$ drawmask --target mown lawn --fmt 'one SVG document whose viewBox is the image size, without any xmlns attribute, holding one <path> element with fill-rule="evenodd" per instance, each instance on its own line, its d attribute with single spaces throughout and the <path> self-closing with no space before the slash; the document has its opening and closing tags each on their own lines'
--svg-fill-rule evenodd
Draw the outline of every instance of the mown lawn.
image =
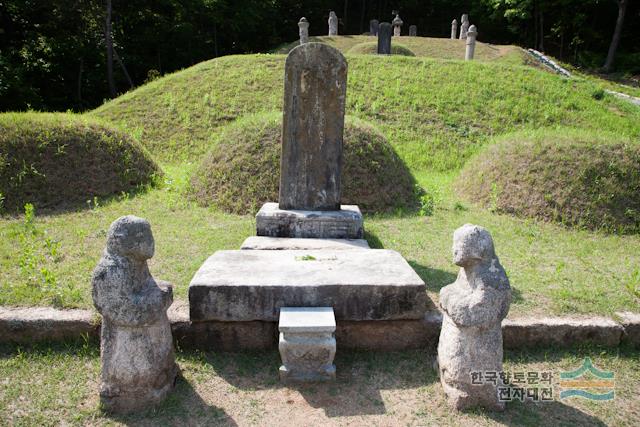
<svg viewBox="0 0 640 427">
<path fill-rule="evenodd" d="M 337 379 L 334 383 L 287 387 L 278 381 L 278 352 L 243 353 L 178 352 L 178 360 L 182 373 L 174 393 L 158 408 L 124 417 L 104 414 L 99 408 L 99 351 L 93 343 L 75 343 L 51 347 L 43 345 L 30 348 L 0 346 L 0 419 L 9 425 L 144 425 L 148 426 L 165 425 L 280 425 L 285 422 L 290 425 L 410 425 L 485 426 L 509 425 L 528 426 L 634 426 L 640 416 L 640 398 L 637 393 L 640 384 L 639 357 L 637 352 L 627 349 L 605 350 L 587 347 L 563 351 L 540 350 L 507 352 L 505 356 L 505 372 L 552 372 L 554 400 L 549 402 L 510 402 L 504 414 L 479 410 L 457 413 L 449 409 L 433 365 L 435 355 L 424 351 L 410 351 L 394 353 L 339 352 L 336 357 Z M 614 372 L 615 398 L 611 401 L 591 401 L 576 397 L 560 399 L 559 372 L 580 368 L 585 357 L 590 357 L 597 368 Z"/>
</svg>

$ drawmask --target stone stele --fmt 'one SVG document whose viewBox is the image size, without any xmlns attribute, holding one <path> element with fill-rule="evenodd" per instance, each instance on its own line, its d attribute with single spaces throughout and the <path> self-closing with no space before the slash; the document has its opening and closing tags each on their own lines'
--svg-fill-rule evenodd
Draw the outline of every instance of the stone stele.
<svg viewBox="0 0 640 427">
<path fill-rule="evenodd" d="M 144 219 L 133 216 L 124 216 L 112 223 L 107 236 L 107 246 L 92 276 L 92 294 L 95 307 L 102 316 L 101 345 L 101 370 L 100 401 L 106 411 L 124 413 L 145 409 L 162 401 L 174 387 L 178 370 L 176 366 L 171 328 L 166 312 L 173 300 L 171 284 L 154 280 L 148 269 L 147 262 L 154 254 L 154 241 L 149 223 Z"/>
<path fill-rule="evenodd" d="M 379 27 L 379 21 L 376 19 L 372 19 L 374 20 L 370 20 L 370 35 L 375 36 L 377 36 Z"/>
<path fill-rule="evenodd" d="M 300 44 L 303 44 L 308 43 L 309 39 L 309 23 L 305 17 L 302 17 L 298 23 L 299 29 Z"/>
<path fill-rule="evenodd" d="M 501 384 L 498 379 L 497 385 L 480 379 L 481 385 L 476 385 L 472 379 L 472 373 L 481 373 L 483 380 L 486 372 L 502 372 L 503 344 L 501 322 L 507 315 L 511 300 L 511 290 L 507 276 L 495 253 L 492 238 L 486 229 L 478 226 L 467 224 L 455 231 L 453 242 L 453 259 L 455 264 L 461 267 L 456 282 L 443 288 L 440 292 L 439 304 L 443 313 L 443 320 L 438 347 L 438 362 L 441 383 L 452 407 L 458 410 L 479 406 L 494 410 L 504 410 L 504 402 L 499 401 L 498 388 Z"/>
<path fill-rule="evenodd" d="M 279 203 L 280 209 L 321 211 L 340 210 L 342 158 L 346 90 L 347 64 L 346 59 L 338 50 L 323 43 L 307 43 L 294 48 L 287 57 L 285 67 L 284 109 Z"/>
<path fill-rule="evenodd" d="M 330 11 L 330 13 L 328 21 L 328 35 L 330 36 L 334 36 L 338 35 L 338 18 L 334 11 Z"/>
<path fill-rule="evenodd" d="M 411 25 L 409 28 L 409 36 L 413 36 L 413 37 L 417 36 L 417 26 L 415 25 Z"/>
<path fill-rule="evenodd" d="M 391 45 L 392 29 L 392 25 L 386 22 L 382 22 L 379 26 L 378 33 L 378 37 L 377 54 L 391 55 Z"/>
</svg>

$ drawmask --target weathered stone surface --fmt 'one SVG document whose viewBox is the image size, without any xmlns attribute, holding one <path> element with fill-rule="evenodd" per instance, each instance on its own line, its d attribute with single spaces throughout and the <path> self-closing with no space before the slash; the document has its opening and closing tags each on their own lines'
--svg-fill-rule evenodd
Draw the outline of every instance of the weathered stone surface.
<svg viewBox="0 0 640 427">
<path fill-rule="evenodd" d="M 375 36 L 379 35 L 378 34 L 379 25 L 379 21 L 375 19 L 371 20 L 370 21 L 370 35 Z"/>
<path fill-rule="evenodd" d="M 336 335 L 337 343 L 340 349 L 347 349 L 377 351 L 397 351 L 417 349 L 424 349 L 435 350 L 438 342 L 442 320 L 442 314 L 438 311 L 428 311 L 422 319 L 416 320 L 364 321 L 338 321 Z"/>
<path fill-rule="evenodd" d="M 417 36 L 417 26 L 415 25 L 411 25 L 409 28 L 409 36 Z"/>
<path fill-rule="evenodd" d="M 335 379 L 336 368 L 333 362 L 336 351 L 336 341 L 334 335 L 336 324 L 333 309 L 329 307 L 282 307 L 280 311 L 279 328 L 279 350 L 283 364 L 279 370 L 281 380 L 287 382 L 302 382 L 325 381 Z"/>
<path fill-rule="evenodd" d="M 304 238 L 341 239 L 361 239 L 364 235 L 363 220 L 362 215 L 358 207 L 353 205 L 342 205 L 340 210 L 326 211 L 292 210 L 284 210 L 279 208 L 277 203 L 265 203 L 256 216 L 256 232 L 257 236 L 278 237 Z"/>
<path fill-rule="evenodd" d="M 505 348 L 568 347 L 588 343 L 610 347 L 614 347 L 619 345 L 623 332 L 623 327 L 609 318 L 592 318 L 582 319 L 560 318 L 526 318 L 522 319 L 505 319 L 502 324 Z"/>
<path fill-rule="evenodd" d="M 403 22 L 399 15 L 396 15 L 392 22 L 393 28 L 393 35 L 397 37 L 401 36 L 401 28 L 403 24 Z"/>
<path fill-rule="evenodd" d="M 309 39 L 309 33 L 308 31 L 309 27 L 309 23 L 305 17 L 302 17 L 298 23 L 299 29 L 300 44 L 303 44 L 308 43 Z"/>
<path fill-rule="evenodd" d="M 100 321 L 92 310 L 61 310 L 45 307 L 11 308 L 0 306 L 0 343 L 32 343 L 42 341 L 61 341 L 80 338 L 83 334 L 92 337 L 97 337 L 100 326 Z"/>
<path fill-rule="evenodd" d="M 391 44 L 392 28 L 391 23 L 383 22 L 379 24 L 378 37 L 377 53 L 380 54 L 391 55 Z"/>
<path fill-rule="evenodd" d="M 216 320 L 229 321 L 277 321 L 280 307 L 292 306 L 305 307 L 332 306 L 338 320 L 372 320 L 421 319 L 426 311 L 427 296 L 425 284 L 401 256 L 394 250 L 316 250 L 252 251 L 242 250 L 217 252 L 207 260 L 194 276 L 189 287 L 190 317 L 192 321 Z"/>
<path fill-rule="evenodd" d="M 328 21 L 328 35 L 330 36 L 334 36 L 338 35 L 338 18 L 334 11 L 330 11 L 330 13 Z"/>
<path fill-rule="evenodd" d="M 624 329 L 624 333 L 622 337 L 623 342 L 633 345 L 640 348 L 640 314 L 636 313 L 626 312 L 615 312 L 616 316 L 620 319 L 620 324 Z"/>
<path fill-rule="evenodd" d="M 493 242 L 489 233 L 482 227 L 467 224 L 454 232 L 453 255 L 454 263 L 461 267 L 456 282 L 441 289 L 439 302 L 443 313 L 443 320 L 438 347 L 438 360 L 441 383 L 452 407 L 459 410 L 480 405 L 489 409 L 504 410 L 504 402 L 499 401 L 497 386 L 489 382 L 478 385 L 472 384 L 472 373 L 481 372 L 484 378 L 484 372 L 502 372 L 503 348 L 501 322 L 507 315 L 511 299 L 511 291 L 508 279 L 495 253 Z"/>
<path fill-rule="evenodd" d="M 459 39 L 466 39 L 468 30 L 470 24 L 469 21 L 468 14 L 463 14 L 461 18 L 460 32 Z"/>
<path fill-rule="evenodd" d="M 325 239 L 303 238 L 279 238 L 260 236 L 251 236 L 243 242 L 240 249 L 247 250 L 322 250 L 363 249 L 370 249 L 367 241 L 363 239 Z"/>
<path fill-rule="evenodd" d="M 343 55 L 336 49 L 324 43 L 306 43 L 293 49 L 286 58 L 285 69 L 284 108 L 279 204 L 280 209 L 317 210 L 340 210 L 343 137 L 346 89 L 347 63 Z"/>
<path fill-rule="evenodd" d="M 457 31 L 458 23 L 456 19 L 453 19 L 452 23 L 451 24 L 451 39 L 457 39 Z"/>
<path fill-rule="evenodd" d="M 107 234 L 107 247 L 93 274 L 92 280 L 94 305 L 103 318 L 101 334 L 101 373 L 100 400 L 106 410 L 114 412 L 130 412 L 143 409 L 161 402 L 173 388 L 178 370 L 175 361 L 173 342 L 167 311 L 173 300 L 171 284 L 163 282 L 156 282 L 149 272 L 146 261 L 154 255 L 154 242 L 149 223 L 144 219 L 132 216 L 124 216 L 113 222 Z"/>
<path fill-rule="evenodd" d="M 471 25 L 468 30 L 466 40 L 465 60 L 473 60 L 474 56 L 476 41 L 477 34 L 477 30 L 475 25 Z"/>
</svg>

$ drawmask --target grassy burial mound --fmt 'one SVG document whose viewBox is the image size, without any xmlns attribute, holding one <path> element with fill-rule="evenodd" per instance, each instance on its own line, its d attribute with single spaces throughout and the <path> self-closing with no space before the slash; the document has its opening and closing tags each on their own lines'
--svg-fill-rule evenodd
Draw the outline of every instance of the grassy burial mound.
<svg viewBox="0 0 640 427">
<path fill-rule="evenodd" d="M 529 67 L 472 61 L 447 61 L 424 58 L 400 56 L 357 55 L 348 57 L 347 113 L 375 124 L 387 137 L 402 159 L 413 169 L 446 171 L 460 168 L 471 154 L 494 135 L 530 127 L 566 125 L 588 129 L 602 129 L 633 137 L 640 137 L 640 108 L 607 95 L 594 97 L 600 88 L 590 81 L 566 79 Z M 211 147 L 218 131 L 230 122 L 247 114 L 282 110 L 284 55 L 243 55 L 218 58 L 156 80 L 105 104 L 90 114 L 131 130 L 158 160 L 167 163 L 198 162 Z"/>
<path fill-rule="evenodd" d="M 8 211 L 21 210 L 27 202 L 40 208 L 51 209 L 65 209 L 83 205 L 91 199 L 129 191 L 141 185 L 151 183 L 160 170 L 141 146 L 127 134 L 95 120 L 69 114 L 8 113 L 0 115 L 0 189 L 3 207 Z"/>
<path fill-rule="evenodd" d="M 640 144 L 625 137 L 566 129 L 510 134 L 469 161 L 456 183 L 458 188 L 469 198 L 499 212 L 554 221 L 573 226 L 629 233 L 640 233 Z"/>
<path fill-rule="evenodd" d="M 281 113 L 267 113 L 243 118 L 225 128 L 220 134 L 212 149 L 206 156 L 192 178 L 192 193 L 201 205 L 212 205 L 227 212 L 242 214 L 255 213 L 265 201 L 278 201 L 279 176 L 281 149 Z M 371 125 L 360 120 L 347 118 L 345 125 L 342 185 L 342 203 L 347 204 L 358 204 L 364 212 L 385 212 L 398 209 L 412 209 L 417 207 L 416 184 L 411 174 L 382 134 Z"/>
<path fill-rule="evenodd" d="M 358 44 L 349 49 L 348 54 L 377 54 L 377 42 L 368 42 L 364 43 Z M 409 48 L 401 44 L 392 43 L 391 50 L 393 55 L 412 56 L 417 56 Z"/>
</svg>

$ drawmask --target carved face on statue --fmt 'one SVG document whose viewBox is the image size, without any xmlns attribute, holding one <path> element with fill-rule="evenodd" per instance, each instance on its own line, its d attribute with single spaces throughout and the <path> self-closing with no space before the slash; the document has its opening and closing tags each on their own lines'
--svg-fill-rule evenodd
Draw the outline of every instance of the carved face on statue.
<svg viewBox="0 0 640 427">
<path fill-rule="evenodd" d="M 495 257 L 493 241 L 487 230 L 479 226 L 469 224 L 465 224 L 454 232 L 453 243 L 453 262 L 457 265 L 463 267 L 486 260 L 488 261 Z"/>
<path fill-rule="evenodd" d="M 141 261 L 152 258 L 154 254 L 154 241 L 149 222 L 144 219 L 135 216 L 129 215 L 120 218 L 113 222 L 110 227 L 107 238 L 107 249 L 110 253 Z"/>
</svg>

